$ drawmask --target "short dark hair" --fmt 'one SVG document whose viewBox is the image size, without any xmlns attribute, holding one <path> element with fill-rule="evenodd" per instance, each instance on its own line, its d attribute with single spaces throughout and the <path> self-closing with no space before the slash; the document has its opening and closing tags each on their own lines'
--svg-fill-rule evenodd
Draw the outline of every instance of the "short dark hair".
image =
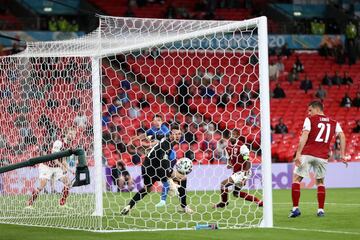
<svg viewBox="0 0 360 240">
<path fill-rule="evenodd" d="M 323 111 L 324 108 L 322 103 L 319 101 L 316 100 L 311 102 L 310 101 L 309 106 L 310 106 L 314 108 L 318 108 L 319 110 Z"/>
<path fill-rule="evenodd" d="M 233 131 L 233 134 L 237 134 L 239 137 L 241 135 L 240 130 L 236 129 L 231 130 Z"/>
<path fill-rule="evenodd" d="M 153 120 L 156 118 L 160 118 L 162 121 L 163 119 L 162 115 L 158 114 L 156 114 L 153 116 Z"/>
<path fill-rule="evenodd" d="M 179 125 L 177 124 L 172 124 L 171 126 L 171 130 L 181 130 Z"/>
</svg>

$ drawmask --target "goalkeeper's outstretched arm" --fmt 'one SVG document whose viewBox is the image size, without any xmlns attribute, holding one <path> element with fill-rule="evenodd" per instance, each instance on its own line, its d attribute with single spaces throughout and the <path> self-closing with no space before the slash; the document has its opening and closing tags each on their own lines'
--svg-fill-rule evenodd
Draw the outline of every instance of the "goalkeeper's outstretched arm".
<svg viewBox="0 0 360 240">
<path fill-rule="evenodd" d="M 153 147 L 157 142 L 158 141 L 153 141 L 151 140 L 151 136 L 147 136 L 146 133 L 141 133 L 143 134 L 137 135 L 131 138 L 128 144 L 130 145 L 134 145 L 134 142 L 139 140 L 140 141 L 140 145 L 147 148 L 149 147 Z"/>
</svg>

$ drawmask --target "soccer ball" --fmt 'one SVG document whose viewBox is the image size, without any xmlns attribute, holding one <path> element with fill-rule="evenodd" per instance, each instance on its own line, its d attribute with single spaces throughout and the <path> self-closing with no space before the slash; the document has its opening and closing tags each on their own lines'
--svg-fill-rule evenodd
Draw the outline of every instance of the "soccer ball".
<svg viewBox="0 0 360 240">
<path fill-rule="evenodd" d="M 176 170 L 181 174 L 186 175 L 190 173 L 191 173 L 193 165 L 192 161 L 188 158 L 182 158 L 180 159 L 179 159 L 176 165 Z"/>
</svg>

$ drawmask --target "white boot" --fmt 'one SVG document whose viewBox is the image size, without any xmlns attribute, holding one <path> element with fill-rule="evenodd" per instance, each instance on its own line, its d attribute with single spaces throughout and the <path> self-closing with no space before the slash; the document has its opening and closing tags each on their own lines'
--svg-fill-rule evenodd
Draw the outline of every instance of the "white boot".
<svg viewBox="0 0 360 240">
<path fill-rule="evenodd" d="M 159 200 L 161 201 L 154 206 L 157 208 L 166 206 L 166 201 L 164 200 Z"/>
<path fill-rule="evenodd" d="M 184 206 L 186 207 L 182 208 L 182 210 L 184 213 L 191 214 L 195 212 L 188 206 Z"/>
</svg>

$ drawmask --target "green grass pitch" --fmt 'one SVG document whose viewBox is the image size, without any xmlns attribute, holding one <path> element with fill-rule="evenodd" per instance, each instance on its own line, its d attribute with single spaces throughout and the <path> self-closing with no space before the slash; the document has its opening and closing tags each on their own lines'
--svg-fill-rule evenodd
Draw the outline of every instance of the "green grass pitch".
<svg viewBox="0 0 360 240">
<path fill-rule="evenodd" d="M 158 240 L 169 239 L 237 239 L 263 239 L 270 240 L 287 239 L 291 240 L 298 239 L 360 239 L 360 189 L 328 189 L 326 199 L 326 216 L 323 218 L 316 217 L 317 203 L 315 190 L 302 190 L 300 206 L 302 213 L 301 217 L 294 219 L 288 219 L 287 216 L 291 207 L 291 198 L 289 190 L 273 190 L 274 212 L 274 228 L 270 229 L 255 228 L 234 230 L 203 230 L 136 232 L 106 233 L 99 233 L 48 228 L 18 226 L 14 225 L 0 224 L 0 240 L 6 240 L 19 239 L 23 240 L 48 239 L 59 239 L 63 240 L 70 239 L 85 239 L 89 240 L 96 239 L 119 239 L 123 240 L 132 239 L 154 239 Z M 145 214 L 140 216 L 146 217 L 145 205 L 147 201 L 158 199 L 158 195 L 154 194 L 148 198 L 145 198 L 143 203 L 136 206 L 135 211 L 131 214 Z M 205 194 L 199 199 L 190 198 L 191 200 L 200 201 L 203 207 L 196 210 L 201 211 L 206 210 L 206 202 L 216 200 Z M 231 197 L 232 210 L 236 212 L 237 207 L 243 204 L 242 200 L 237 200 Z M 180 219 L 187 218 L 175 211 L 169 217 L 175 222 Z M 226 210 L 212 212 L 214 219 L 217 213 L 225 217 L 235 213 L 226 212 Z M 119 206 L 114 206 L 113 212 L 117 212 L 122 205 L 119 201 Z M 198 220 L 196 215 L 189 218 L 189 221 L 194 220 Z M 251 205 L 247 205 L 242 209 L 251 208 Z M 171 206 L 176 204 L 173 198 Z M 156 222 L 157 216 L 154 216 L 155 222 Z"/>
</svg>

